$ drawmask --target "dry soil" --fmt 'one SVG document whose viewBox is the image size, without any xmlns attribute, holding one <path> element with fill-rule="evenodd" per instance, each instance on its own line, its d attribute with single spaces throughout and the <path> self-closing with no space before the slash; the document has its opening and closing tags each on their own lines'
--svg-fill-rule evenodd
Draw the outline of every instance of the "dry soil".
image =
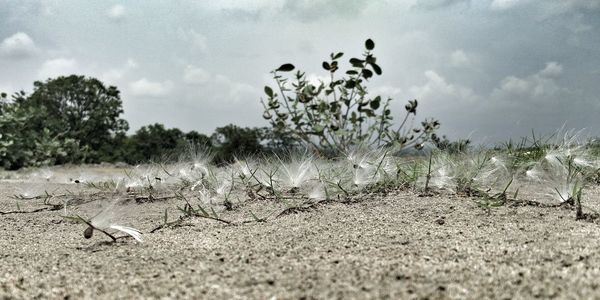
<svg viewBox="0 0 600 300">
<path fill-rule="evenodd" d="M 88 240 L 81 235 L 87 226 L 63 219 L 64 210 L 46 210 L 43 199 L 17 200 L 10 197 L 28 183 L 0 180 L 0 284 L 0 299 L 132 299 L 136 298 L 255 299 L 465 299 L 600 298 L 600 226 L 592 221 L 575 221 L 575 212 L 565 208 L 506 205 L 488 210 L 482 209 L 472 199 L 450 195 L 421 197 L 407 191 L 365 195 L 355 198 L 352 203 L 325 203 L 313 208 L 273 218 L 284 206 L 270 201 L 253 201 L 221 214 L 222 218 L 243 224 L 232 225 L 201 218 L 192 218 L 176 226 L 149 233 L 161 223 L 166 209 L 170 220 L 177 218 L 177 199 L 127 204 L 128 224 L 144 231 L 144 243 L 138 243 L 131 239 L 122 239 L 115 243 L 99 233 Z M 73 204 L 67 213 L 92 216 L 102 200 L 87 202 L 86 191 L 69 185 L 72 194 L 63 196 Z M 592 189 L 585 195 L 588 203 L 597 202 L 600 191 Z M 251 212 L 260 217 L 271 215 L 267 222 L 241 223 L 253 219 Z M 60 190 L 64 185 L 50 184 L 46 188 Z"/>
</svg>

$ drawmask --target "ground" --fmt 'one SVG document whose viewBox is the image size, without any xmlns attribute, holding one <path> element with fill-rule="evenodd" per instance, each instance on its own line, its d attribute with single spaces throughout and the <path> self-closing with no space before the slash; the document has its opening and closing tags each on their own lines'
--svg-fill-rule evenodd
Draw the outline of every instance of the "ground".
<svg viewBox="0 0 600 300">
<path fill-rule="evenodd" d="M 600 298 L 600 227 L 594 222 L 575 220 L 574 210 L 557 207 L 537 207 L 529 205 L 507 205 L 487 210 L 481 208 L 470 198 L 445 194 L 421 197 L 410 191 L 392 191 L 385 194 L 369 194 L 358 196 L 349 203 L 325 203 L 306 210 L 274 217 L 282 208 L 281 204 L 263 200 L 250 201 L 220 216 L 225 219 L 236 221 L 237 226 L 202 218 L 191 218 L 174 227 L 148 232 L 162 223 L 165 207 L 170 213 L 170 219 L 176 218 L 176 199 L 138 203 L 131 200 L 126 206 L 130 224 L 144 232 L 144 243 L 122 238 L 116 244 L 97 232 L 89 241 L 81 235 L 87 226 L 64 219 L 62 209 L 24 213 L 45 207 L 43 199 L 17 200 L 10 196 L 27 184 L 4 179 L 0 186 L 0 224 L 0 299 L 75 298 L 112 299 L 116 298 L 279 299 L 466 299 Z M 70 186 L 71 197 L 78 199 L 68 213 L 90 216 L 98 209 L 98 201 L 85 202 L 85 190 Z M 590 202 L 599 197 L 600 189 L 589 189 L 585 197 Z M 253 219 L 251 212 L 260 217 L 270 215 L 267 222 L 241 222 Z M 49 184 L 48 189 L 59 190 L 66 185 Z"/>
</svg>

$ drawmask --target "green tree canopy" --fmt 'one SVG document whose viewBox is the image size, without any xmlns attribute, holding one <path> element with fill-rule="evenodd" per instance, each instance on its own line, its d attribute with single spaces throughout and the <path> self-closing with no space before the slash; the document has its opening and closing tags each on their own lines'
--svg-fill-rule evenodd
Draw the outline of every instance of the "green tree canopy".
<svg viewBox="0 0 600 300">
<path fill-rule="evenodd" d="M 242 128 L 231 124 L 224 127 L 217 128 L 211 137 L 215 156 L 214 159 L 216 163 L 227 163 L 233 161 L 235 157 L 242 157 L 263 152 L 264 149 L 260 142 L 262 139 L 262 134 L 260 129 L 256 128 Z"/>
<path fill-rule="evenodd" d="M 19 100 L 20 104 L 26 107 L 44 108 L 46 115 L 37 126 L 39 130 L 47 129 L 61 136 L 79 141 L 79 145 L 89 151 L 88 161 L 97 161 L 101 155 L 100 150 L 104 145 L 111 143 L 113 137 L 124 132 L 128 129 L 128 123 L 119 117 L 123 112 L 119 89 L 113 86 L 106 87 L 102 82 L 94 78 L 76 75 L 64 76 L 42 82 L 38 81 L 34 82 L 34 90 L 32 94 Z"/>
<path fill-rule="evenodd" d="M 75 140 L 58 136 L 46 128 L 39 130 L 38 126 L 45 117 L 47 115 L 43 107 L 24 107 L 18 104 L 23 101 L 26 94 L 22 91 L 13 95 L 12 100 L 9 100 L 6 93 L 0 93 L 0 167 L 7 169 L 18 169 L 24 167 L 45 165 L 68 161 L 73 158 L 78 156 L 78 146 Z"/>
<path fill-rule="evenodd" d="M 128 155 L 125 157 L 128 163 L 133 163 L 146 162 L 152 159 L 158 159 L 162 160 L 167 158 L 166 156 L 176 154 L 177 150 L 182 150 L 187 142 L 185 134 L 177 128 L 167 129 L 161 124 L 157 123 L 150 125 L 144 126 L 139 129 L 127 140 L 128 148 Z M 206 135 L 204 139 L 208 139 Z M 201 137 L 197 137 L 198 139 L 202 139 Z"/>
</svg>

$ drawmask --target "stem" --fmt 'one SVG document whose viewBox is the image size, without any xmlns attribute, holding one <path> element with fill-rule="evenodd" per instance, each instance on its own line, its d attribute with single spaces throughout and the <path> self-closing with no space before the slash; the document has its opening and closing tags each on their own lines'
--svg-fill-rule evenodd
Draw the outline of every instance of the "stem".
<svg viewBox="0 0 600 300">
<path fill-rule="evenodd" d="M 107 232 L 106 231 L 96 227 L 86 220 L 81 217 L 82 216 L 77 216 L 79 219 L 90 227 L 103 233 L 109 237 L 114 241 L 112 242 L 116 242 L 117 240 L 113 235 Z"/>
<path fill-rule="evenodd" d="M 429 189 L 429 184 L 431 177 L 431 169 L 432 161 L 433 151 L 431 151 L 429 157 L 428 172 L 426 176 L 425 188 L 425 192 L 427 192 Z"/>
</svg>

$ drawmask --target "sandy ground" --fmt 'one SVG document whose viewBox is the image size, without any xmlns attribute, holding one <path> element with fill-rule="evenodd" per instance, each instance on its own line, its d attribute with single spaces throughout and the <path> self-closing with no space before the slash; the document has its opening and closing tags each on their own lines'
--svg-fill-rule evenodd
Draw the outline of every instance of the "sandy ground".
<svg viewBox="0 0 600 300">
<path fill-rule="evenodd" d="M 229 225 L 208 219 L 194 218 L 173 227 L 148 233 L 162 222 L 163 210 L 168 209 L 171 219 L 176 218 L 176 200 L 126 204 L 129 224 L 144 231 L 144 243 L 137 243 L 132 238 L 113 243 L 105 236 L 96 234 L 88 241 L 81 236 L 86 226 L 63 219 L 63 210 L 0 214 L 0 299 L 82 299 L 149 298 L 246 299 L 459 299 L 600 298 L 600 227 L 593 222 L 575 221 L 574 212 L 568 209 L 526 206 L 505 206 L 485 211 L 468 198 L 452 196 L 419 197 L 410 192 L 397 191 L 384 195 L 366 195 L 357 197 L 353 203 L 327 203 L 308 210 L 270 219 L 266 222 Z M 16 200 L 10 197 L 27 183 L 0 181 L 0 211 L 7 212 L 18 210 L 29 211 L 45 207 L 42 200 Z M 283 205 L 267 201 L 254 201 L 222 214 L 222 218 L 239 222 L 252 219 L 251 212 L 261 217 L 281 210 Z M 71 187 L 71 214 L 93 215 L 102 201 L 87 202 L 81 190 Z M 588 201 L 596 201 L 600 193 L 597 189 L 585 194 Z M 62 185 L 49 186 L 60 190 Z"/>
</svg>

